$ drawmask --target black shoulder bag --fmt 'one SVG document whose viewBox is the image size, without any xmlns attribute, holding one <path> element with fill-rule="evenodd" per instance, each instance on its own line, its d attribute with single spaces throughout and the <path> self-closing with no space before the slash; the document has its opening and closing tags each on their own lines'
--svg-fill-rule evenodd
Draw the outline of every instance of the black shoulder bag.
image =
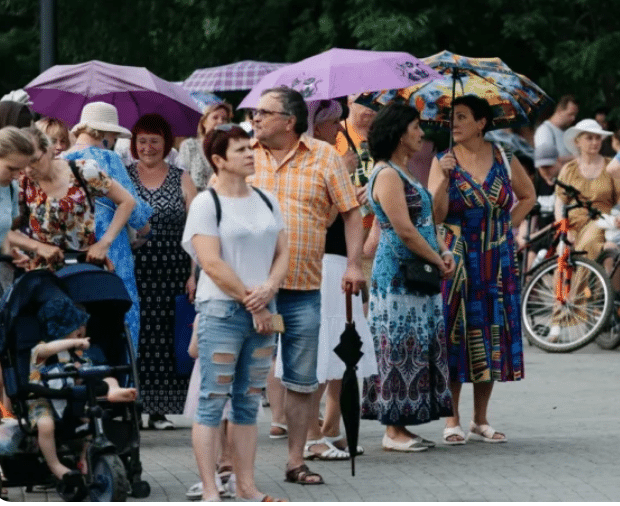
<svg viewBox="0 0 620 506">
<path fill-rule="evenodd" d="M 392 250 L 396 258 L 398 259 L 403 276 L 405 286 L 408 290 L 426 295 L 435 295 L 441 292 L 441 278 L 439 268 L 434 264 L 418 256 L 410 259 L 404 259 L 400 258 L 392 244 L 389 236 L 386 236 L 388 240 L 388 244 Z M 403 173 L 391 164 L 390 164 L 402 177 Z"/>
</svg>

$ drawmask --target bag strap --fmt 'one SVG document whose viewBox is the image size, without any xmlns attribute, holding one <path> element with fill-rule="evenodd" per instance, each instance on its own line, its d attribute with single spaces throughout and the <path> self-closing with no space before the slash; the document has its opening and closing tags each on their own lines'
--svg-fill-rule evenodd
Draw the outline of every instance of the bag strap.
<svg viewBox="0 0 620 506">
<path fill-rule="evenodd" d="M 91 210 L 91 212 L 95 213 L 95 208 L 92 201 L 90 194 L 87 188 L 86 183 L 79 171 L 76 164 L 74 160 L 69 160 L 68 162 L 72 172 L 76 180 L 85 193 L 87 200 Z"/>
<path fill-rule="evenodd" d="M 273 213 L 273 206 L 271 202 L 268 198 L 264 193 L 264 192 L 257 188 L 253 186 L 252 185 L 252 189 L 258 193 L 258 194 L 265 203 L 272 213 Z"/>
<path fill-rule="evenodd" d="M 496 143 L 495 145 L 500 152 L 502 159 L 507 171 L 510 181 L 512 181 L 512 171 L 511 167 L 510 162 L 503 147 L 500 144 Z"/>
<path fill-rule="evenodd" d="M 208 189 L 212 196 L 213 197 L 216 210 L 216 221 L 218 228 L 219 226 L 221 221 L 222 215 L 222 213 L 220 201 L 218 196 L 217 193 L 213 187 L 209 187 Z"/>
<path fill-rule="evenodd" d="M 207 187 L 213 198 L 216 210 L 216 221 L 218 228 L 222 218 L 222 210 L 220 201 L 219 197 L 217 193 L 213 187 Z M 251 188 L 258 194 L 265 203 L 271 212 L 273 213 L 273 206 L 271 202 L 265 194 L 265 193 L 257 188 L 252 186 Z"/>
</svg>

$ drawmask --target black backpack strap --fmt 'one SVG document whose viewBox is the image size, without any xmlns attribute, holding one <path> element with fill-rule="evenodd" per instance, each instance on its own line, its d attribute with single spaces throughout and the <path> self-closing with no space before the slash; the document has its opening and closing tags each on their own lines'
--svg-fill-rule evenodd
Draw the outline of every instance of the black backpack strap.
<svg viewBox="0 0 620 506">
<path fill-rule="evenodd" d="M 220 201 L 216 191 L 215 191 L 213 187 L 208 187 L 208 189 L 212 196 L 213 197 L 216 210 L 216 218 L 217 226 L 219 227 L 221 221 L 222 215 L 222 213 Z"/>
<path fill-rule="evenodd" d="M 264 194 L 264 192 L 257 188 L 252 186 L 253 190 L 257 192 L 257 193 L 262 199 L 268 207 L 269 208 L 272 213 L 273 211 L 273 206 L 271 202 L 268 197 Z"/>
<path fill-rule="evenodd" d="M 68 162 L 72 172 L 75 178 L 80 186 L 84 191 L 89 205 L 91 210 L 91 212 L 95 213 L 95 208 L 85 182 L 77 167 L 77 165 L 74 160 L 69 160 Z"/>
</svg>

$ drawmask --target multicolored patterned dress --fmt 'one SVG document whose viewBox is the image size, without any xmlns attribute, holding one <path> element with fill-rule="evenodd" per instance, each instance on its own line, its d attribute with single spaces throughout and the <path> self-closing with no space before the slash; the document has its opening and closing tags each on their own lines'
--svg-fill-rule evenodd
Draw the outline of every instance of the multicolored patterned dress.
<svg viewBox="0 0 620 506">
<path fill-rule="evenodd" d="M 513 205 L 512 184 L 500 152 L 494 147 L 494 162 L 483 184 L 479 184 L 472 176 L 458 165 L 452 172 L 449 185 L 449 208 L 445 223 L 446 233 L 445 242 L 454 253 L 457 266 L 454 279 L 442 282 L 450 374 L 451 381 L 466 382 L 513 381 L 522 379 L 524 375 L 520 315 L 520 291 L 517 260 L 513 237 L 510 211 Z M 438 155 L 438 160 L 444 156 L 445 152 Z"/>
<path fill-rule="evenodd" d="M 94 210 L 90 206 L 85 192 L 72 173 L 70 186 L 66 194 L 61 198 L 52 198 L 45 193 L 37 182 L 24 175 L 20 176 L 20 191 L 19 195 L 20 215 L 27 218 L 27 223 L 22 231 L 31 238 L 43 243 L 57 246 L 62 250 L 85 251 L 96 242 Z M 93 203 L 96 197 L 104 197 L 108 193 L 112 180 L 99 166 L 94 160 L 76 160 L 77 169 L 84 182 Z M 63 262 L 48 265 L 43 258 L 35 255 L 29 268 L 48 268 L 56 270 L 64 266 Z"/>
<path fill-rule="evenodd" d="M 452 414 L 452 401 L 448 386 L 448 371 L 441 295 L 428 296 L 409 291 L 406 287 L 398 259 L 412 259 L 414 255 L 399 238 L 379 204 L 372 199 L 372 189 L 377 175 L 386 164 L 377 165 L 371 176 L 368 187 L 369 202 L 380 224 L 381 235 L 373 266 L 369 310 L 369 322 L 377 359 L 378 374 L 363 380 L 362 418 L 376 420 L 385 425 L 401 426 L 422 424 Z M 413 224 L 433 248 L 439 250 L 432 214 L 432 202 L 430 193 L 419 183 L 411 181 L 402 170 L 393 165 L 404 181 L 406 201 Z"/>
</svg>

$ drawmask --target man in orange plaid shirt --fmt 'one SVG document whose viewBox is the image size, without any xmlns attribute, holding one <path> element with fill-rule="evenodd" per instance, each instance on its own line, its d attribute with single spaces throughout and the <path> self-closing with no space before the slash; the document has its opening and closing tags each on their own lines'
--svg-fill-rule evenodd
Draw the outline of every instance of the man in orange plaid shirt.
<svg viewBox="0 0 620 506">
<path fill-rule="evenodd" d="M 319 387 L 316 375 L 318 341 L 320 322 L 320 293 L 322 261 L 330 207 L 334 204 L 343 216 L 348 257 L 348 266 L 342 280 L 343 291 L 348 282 L 356 295 L 365 282 L 361 266 L 361 254 L 363 243 L 363 226 L 354 187 L 340 157 L 331 145 L 307 136 L 307 109 L 302 95 L 288 87 L 265 90 L 253 114 L 255 174 L 251 179 L 253 185 L 270 192 L 277 197 L 286 224 L 289 240 L 290 260 L 288 274 L 277 295 L 277 309 L 284 319 L 285 332 L 281 336 L 281 349 L 283 368 L 281 381 L 287 391 L 285 408 L 289 440 L 289 457 L 286 473 L 287 481 L 303 484 L 323 484 L 321 476 L 310 471 L 304 463 L 303 456 L 311 407 L 311 393 Z M 279 287 L 265 287 L 265 300 L 269 299 Z"/>
</svg>

